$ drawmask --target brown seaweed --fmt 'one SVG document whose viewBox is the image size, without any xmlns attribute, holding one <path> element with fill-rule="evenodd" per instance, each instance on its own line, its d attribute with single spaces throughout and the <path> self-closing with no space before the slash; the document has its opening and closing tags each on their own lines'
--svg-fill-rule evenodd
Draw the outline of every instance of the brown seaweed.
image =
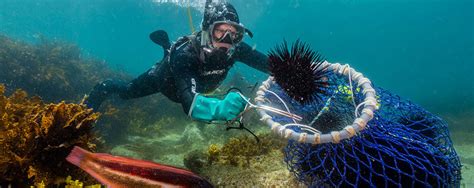
<svg viewBox="0 0 474 188">
<path fill-rule="evenodd" d="M 46 104 L 38 97 L 28 97 L 26 91 L 18 90 L 8 97 L 4 95 L 5 87 L 0 84 L 0 182 L 16 184 L 20 186 L 29 185 L 43 182 L 47 185 L 52 184 L 65 179 L 67 175 L 73 174 L 76 177 L 82 177 L 87 179 L 85 174 L 65 161 L 66 156 L 75 145 L 86 148 L 90 150 L 95 150 L 98 138 L 92 131 L 93 125 L 100 115 L 91 111 L 81 104 L 68 104 L 64 102 L 56 103 Z"/>
<path fill-rule="evenodd" d="M 245 136 L 241 136 L 230 138 L 220 149 L 216 144 L 211 144 L 208 149 L 208 159 L 210 164 L 217 162 L 223 164 L 229 164 L 235 166 L 248 166 L 252 157 L 256 157 L 268 154 L 269 152 L 283 148 L 285 142 L 269 133 L 263 134 L 257 134 L 258 137 L 260 137 L 260 142 L 257 143 L 253 137 L 247 135 Z"/>
</svg>

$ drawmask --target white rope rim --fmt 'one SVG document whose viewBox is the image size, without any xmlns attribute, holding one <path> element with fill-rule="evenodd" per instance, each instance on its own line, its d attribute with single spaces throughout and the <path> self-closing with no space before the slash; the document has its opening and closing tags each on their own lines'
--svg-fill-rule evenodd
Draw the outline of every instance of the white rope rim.
<svg viewBox="0 0 474 188">
<path fill-rule="evenodd" d="M 307 125 L 296 124 L 296 122 L 283 125 L 277 122 L 273 121 L 272 117 L 268 115 L 265 109 L 257 109 L 261 117 L 261 120 L 267 124 L 271 129 L 274 132 L 282 138 L 295 140 L 304 143 L 316 144 L 329 143 L 338 143 L 342 140 L 350 138 L 366 128 L 367 123 L 373 118 L 375 112 L 378 108 L 375 89 L 373 88 L 370 80 L 362 75 L 362 73 L 358 72 L 347 64 L 343 65 L 336 63 L 330 63 L 325 60 L 320 67 L 325 68 L 338 74 L 349 77 L 349 81 L 351 84 L 351 91 L 354 93 L 351 82 L 354 81 L 358 87 L 362 88 L 362 92 L 364 96 L 364 101 L 356 106 L 355 116 L 356 116 L 352 124 L 346 126 L 342 129 L 338 131 L 333 131 L 329 133 L 322 134 L 318 131 L 311 131 L 312 133 L 305 132 L 301 133 L 293 131 L 290 127 L 297 125 L 307 129 Z M 267 80 L 262 83 L 257 92 L 255 99 L 257 105 L 264 105 L 265 100 L 265 92 L 269 91 L 270 86 L 274 81 L 273 77 L 270 76 Z M 364 107 L 358 117 L 358 109 L 363 105 Z"/>
</svg>

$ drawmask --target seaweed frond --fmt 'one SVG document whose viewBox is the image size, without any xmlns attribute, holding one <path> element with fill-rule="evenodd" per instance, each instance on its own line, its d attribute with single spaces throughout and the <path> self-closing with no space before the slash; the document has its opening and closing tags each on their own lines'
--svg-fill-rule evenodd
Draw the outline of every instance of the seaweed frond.
<svg viewBox="0 0 474 188">
<path fill-rule="evenodd" d="M 58 179 L 64 178 L 64 173 L 79 174 L 84 174 L 78 169 L 73 167 L 66 162 L 65 158 L 75 144 L 93 151 L 98 138 L 92 131 L 93 126 L 99 115 L 91 110 L 82 105 L 76 104 L 66 104 L 65 102 L 46 104 L 38 97 L 28 97 L 27 93 L 21 90 L 18 90 L 8 97 L 2 94 L 5 89 L 4 85 L 0 84 L 0 177 L 0 182 L 39 184 L 43 183 L 49 185 Z"/>
</svg>

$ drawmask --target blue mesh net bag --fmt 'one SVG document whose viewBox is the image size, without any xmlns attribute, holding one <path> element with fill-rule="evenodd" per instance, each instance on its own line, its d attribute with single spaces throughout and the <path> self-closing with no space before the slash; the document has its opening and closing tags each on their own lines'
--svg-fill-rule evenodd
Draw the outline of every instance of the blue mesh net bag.
<svg viewBox="0 0 474 188">
<path fill-rule="evenodd" d="M 312 187 L 458 187 L 461 177 L 460 162 L 452 144 L 446 122 L 415 104 L 379 87 L 374 87 L 368 78 L 347 65 L 333 64 L 322 59 L 320 55 L 310 50 L 307 45 L 297 41 L 290 50 L 285 43 L 269 53 L 272 75 L 260 86 L 255 99 L 261 119 L 278 135 L 289 140 L 285 150 L 285 160 L 289 169 L 299 180 Z"/>
</svg>

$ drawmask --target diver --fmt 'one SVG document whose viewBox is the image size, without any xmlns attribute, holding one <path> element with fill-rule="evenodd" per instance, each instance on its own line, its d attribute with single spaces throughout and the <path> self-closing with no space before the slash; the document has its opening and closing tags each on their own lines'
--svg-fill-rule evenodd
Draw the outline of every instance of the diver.
<svg viewBox="0 0 474 188">
<path fill-rule="evenodd" d="M 101 103 L 111 95 L 116 94 L 122 99 L 129 99 L 142 97 L 160 92 L 173 101 L 181 104 L 185 113 L 195 120 L 208 122 L 217 121 L 228 121 L 237 117 L 244 109 L 247 103 L 245 99 L 237 92 L 230 92 L 222 99 L 207 97 L 203 94 L 214 91 L 226 77 L 228 72 L 237 60 L 264 73 L 268 73 L 268 57 L 262 53 L 257 51 L 242 41 L 245 34 L 253 36 L 251 32 L 240 23 L 236 9 L 229 3 L 225 2 L 213 3 L 212 0 L 207 0 L 201 27 L 201 31 L 180 38 L 171 46 L 167 33 L 161 30 L 150 33 L 152 41 L 162 46 L 165 52 L 163 59 L 137 78 L 128 83 L 120 80 L 107 80 L 95 86 L 84 103 L 97 111 Z"/>
</svg>

